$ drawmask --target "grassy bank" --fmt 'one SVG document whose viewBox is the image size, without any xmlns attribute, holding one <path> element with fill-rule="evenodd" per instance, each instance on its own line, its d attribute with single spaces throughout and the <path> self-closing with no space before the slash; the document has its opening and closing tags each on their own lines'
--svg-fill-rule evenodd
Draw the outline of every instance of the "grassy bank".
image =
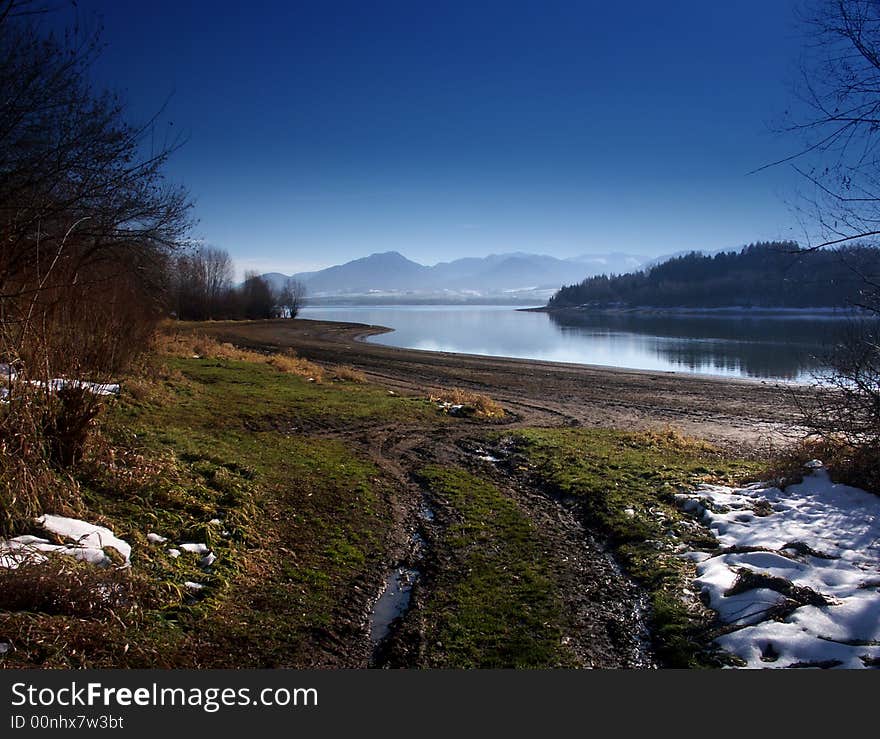
<svg viewBox="0 0 880 739">
<path fill-rule="evenodd" d="M 731 482 L 756 474 L 760 468 L 755 463 L 727 458 L 707 443 L 683 437 L 672 431 L 653 433 L 630 433 L 602 430 L 544 429 L 519 431 L 504 440 L 512 446 L 511 466 L 566 504 L 574 507 L 587 525 L 607 539 L 626 572 L 647 589 L 650 599 L 653 640 L 662 664 L 673 667 L 697 667 L 716 663 L 712 655 L 706 651 L 707 631 L 713 619 L 687 591 L 692 574 L 690 565 L 674 555 L 691 549 L 716 547 L 715 541 L 708 531 L 675 504 L 674 493 L 704 482 Z"/>
<path fill-rule="evenodd" d="M 579 653 L 566 646 L 580 626 L 568 590 L 578 574 L 554 532 L 513 487 L 522 483 L 540 495 L 575 506 L 589 528 L 608 540 L 627 570 L 650 594 L 657 642 L 666 665 L 701 664 L 706 614 L 681 600 L 687 570 L 674 551 L 706 540 L 705 530 L 674 507 L 671 497 L 679 487 L 751 472 L 749 464 L 727 460 L 710 447 L 675 436 L 564 429 L 499 430 L 503 411 L 487 398 L 433 388 L 407 398 L 371 383 L 354 367 L 318 366 L 294 356 L 246 351 L 193 337 L 177 337 L 149 356 L 135 375 L 122 379 L 122 396 L 106 405 L 81 461 L 45 480 L 46 489 L 75 490 L 76 516 L 108 527 L 132 545 L 131 568 L 102 570 L 55 556 L 46 563 L 0 573 L 0 641 L 12 646 L 0 658 L 4 667 L 363 667 L 370 661 L 369 612 L 414 515 L 413 487 L 421 486 L 436 510 L 413 620 L 421 626 L 403 632 L 419 642 L 406 656 L 408 666 L 457 667 L 576 667 Z M 442 461 L 434 463 L 419 456 L 382 460 L 371 442 L 382 429 L 418 439 Z M 463 463 L 455 440 L 459 431 L 505 451 L 505 463 L 492 469 Z M 184 550 L 182 544 L 204 544 L 216 560 Z M 472 402 L 473 412 L 451 413 L 453 403 Z M 41 533 L 22 524 L 11 534 Z"/>
<path fill-rule="evenodd" d="M 436 416 L 426 402 L 390 396 L 384 390 L 354 382 L 313 382 L 257 361 L 205 358 L 154 357 L 148 370 L 153 379 L 124 382 L 121 399 L 104 412 L 99 439 L 91 444 L 85 459 L 72 472 L 86 508 L 81 517 L 104 524 L 133 545 L 132 566 L 126 577 L 134 585 L 124 601 L 85 621 L 96 595 L 85 590 L 63 608 L 44 597 L 12 602 L 0 595 L 0 634 L 16 647 L 4 659 L 5 666 L 300 666 L 332 660 L 325 642 L 344 637 L 357 643 L 371 587 L 387 553 L 391 495 L 376 466 L 338 440 L 307 435 L 302 430 L 381 423 L 390 419 Z M 58 592 L 71 565 L 64 557 L 43 567 L 42 587 Z M 218 559 L 208 568 L 201 567 L 197 556 L 184 552 L 175 559 L 168 550 L 184 542 L 205 543 Z M 145 536 L 152 532 L 168 539 L 164 546 L 149 542 Z M 351 596 L 363 587 L 362 603 Z M 205 586 L 196 591 L 187 582 Z"/>
</svg>

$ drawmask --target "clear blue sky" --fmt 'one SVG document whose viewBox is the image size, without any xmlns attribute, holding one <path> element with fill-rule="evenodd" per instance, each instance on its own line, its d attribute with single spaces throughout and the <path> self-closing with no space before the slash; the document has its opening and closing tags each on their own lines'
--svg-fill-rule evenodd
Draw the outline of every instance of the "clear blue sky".
<svg viewBox="0 0 880 739">
<path fill-rule="evenodd" d="M 759 239 L 800 237 L 786 199 L 793 194 L 794 176 L 784 167 L 749 176 L 748 171 L 793 151 L 794 143 L 769 132 L 789 103 L 801 42 L 791 0 L 575 2 L 272 2 L 80 0 L 80 14 L 101 16 L 107 48 L 96 70 L 101 81 L 123 91 L 133 118 L 146 119 L 171 95 L 162 125 L 190 138 L 167 169 L 172 178 L 189 186 L 196 200 L 197 237 L 228 250 L 241 268 L 288 272 L 330 265 L 378 251 L 395 250 L 423 263 L 518 250 L 563 256 L 612 251 L 657 255 L 683 249 L 731 247 Z"/>
</svg>

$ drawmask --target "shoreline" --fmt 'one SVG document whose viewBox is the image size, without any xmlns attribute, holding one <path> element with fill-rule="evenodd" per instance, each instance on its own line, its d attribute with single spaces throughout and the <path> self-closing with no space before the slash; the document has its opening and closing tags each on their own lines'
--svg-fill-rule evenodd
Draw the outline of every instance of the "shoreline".
<svg viewBox="0 0 880 739">
<path fill-rule="evenodd" d="M 298 355 L 321 364 L 350 364 L 394 392 L 423 395 L 432 389 L 456 387 L 488 395 L 508 408 L 519 425 L 546 426 L 590 426 L 621 429 L 660 429 L 668 427 L 721 444 L 764 447 L 796 432 L 795 398 L 810 391 L 807 387 L 760 380 L 644 370 L 409 349 L 370 343 L 363 339 L 389 331 L 387 327 L 306 319 L 276 319 L 265 321 L 214 322 L 181 324 L 181 328 L 205 332 L 223 341 L 262 351 L 294 350 Z"/>
<path fill-rule="evenodd" d="M 643 306 L 614 308 L 606 307 L 580 307 L 570 306 L 555 308 L 547 306 L 530 308 L 519 308 L 518 311 L 547 313 L 576 316 L 591 315 L 618 316 L 655 316 L 705 318 L 756 318 L 832 320 L 867 319 L 876 318 L 871 312 L 843 308 L 821 307 L 802 308 L 730 306 L 711 308 L 661 307 Z"/>
<path fill-rule="evenodd" d="M 669 376 L 684 378 L 702 378 L 748 384 L 763 384 L 772 383 L 786 386 L 790 385 L 801 386 L 805 384 L 794 381 L 767 379 L 675 370 L 656 370 L 610 365 L 559 361 L 502 355 L 478 354 L 463 352 L 451 352 L 428 349 L 420 349 L 382 344 L 369 344 L 368 338 L 394 332 L 394 328 L 376 325 L 362 324 L 351 322 L 332 322 L 319 319 L 303 318 L 298 320 L 340 324 L 357 327 L 357 331 L 352 330 L 352 340 L 370 346 L 379 346 L 409 352 L 416 352 L 447 357 L 459 357 L 478 360 L 491 360 L 495 359 L 504 361 L 554 365 L 576 369 L 581 368 L 587 370 Z"/>
</svg>

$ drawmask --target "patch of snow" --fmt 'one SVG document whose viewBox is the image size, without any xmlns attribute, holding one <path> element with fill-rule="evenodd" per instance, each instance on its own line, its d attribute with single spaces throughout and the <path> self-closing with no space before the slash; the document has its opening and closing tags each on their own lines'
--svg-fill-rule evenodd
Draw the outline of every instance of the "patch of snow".
<svg viewBox="0 0 880 739">
<path fill-rule="evenodd" d="M 72 557 L 95 565 L 108 566 L 114 563 L 103 550 L 105 547 L 114 548 L 124 559 L 127 566 L 130 562 L 131 548 L 129 544 L 116 536 L 107 528 L 76 519 L 47 514 L 35 520 L 39 525 L 46 530 L 72 542 L 68 544 L 54 544 L 45 538 L 29 535 L 24 535 L 5 540 L 0 540 L 0 567 L 13 570 L 24 563 L 39 563 L 45 561 L 50 554 L 59 554 Z"/>
<path fill-rule="evenodd" d="M 168 555 L 172 558 L 175 559 L 179 557 L 181 553 L 179 549 L 173 548 L 172 548 L 167 550 Z"/>
<path fill-rule="evenodd" d="M 207 554 L 211 549 L 204 543 L 184 543 L 179 545 L 179 549 L 189 553 L 202 554 Z"/>
<path fill-rule="evenodd" d="M 203 589 L 205 585 L 201 583 L 189 581 L 184 582 L 184 587 L 190 590 L 195 591 L 199 591 Z"/>
<path fill-rule="evenodd" d="M 209 525 L 216 525 L 218 526 L 222 524 L 221 520 L 217 518 L 214 518 L 209 521 Z"/>
<path fill-rule="evenodd" d="M 78 547 L 85 549 L 95 549 L 99 551 L 106 547 L 115 549 L 124 559 L 126 563 L 130 563 L 131 546 L 123 540 L 118 538 L 109 529 L 77 519 L 50 514 L 45 514 L 35 521 L 44 529 L 61 537 L 74 541 Z M 82 557 L 90 561 L 91 554 Z"/>
<path fill-rule="evenodd" d="M 149 532 L 146 537 L 149 542 L 155 544 L 161 544 L 166 542 L 167 538 L 155 533 Z"/>
<path fill-rule="evenodd" d="M 880 498 L 865 491 L 832 482 L 823 464 L 813 459 L 803 482 L 783 489 L 756 483 L 743 488 L 703 485 L 693 493 L 675 496 L 683 509 L 693 511 L 710 528 L 726 553 L 689 552 L 683 555 L 697 564 L 697 587 L 721 620 L 735 628 L 715 641 L 719 646 L 743 659 L 748 667 L 837 666 L 845 668 L 866 667 L 880 657 Z"/>
<path fill-rule="evenodd" d="M 39 381 L 32 381 L 33 385 L 46 388 L 50 391 L 56 392 L 66 387 L 71 387 L 83 389 L 95 395 L 103 396 L 114 395 L 119 395 L 120 391 L 120 384 L 111 383 L 99 383 L 77 380 L 71 380 L 60 378 L 54 378 L 47 382 Z"/>
<path fill-rule="evenodd" d="M 7 652 L 11 651 L 12 647 L 11 643 L 4 641 L 0 642 L 0 655 L 6 654 Z"/>
<path fill-rule="evenodd" d="M 216 561 L 217 557 L 212 551 L 207 554 L 200 561 L 200 566 L 204 568 L 208 568 Z"/>
<path fill-rule="evenodd" d="M 59 554 L 73 557 L 77 559 L 101 566 L 107 566 L 113 563 L 108 556 L 99 548 L 75 545 L 52 544 L 48 540 L 26 535 L 6 540 L 0 541 L 0 567 L 7 569 L 15 569 L 23 564 L 38 564 L 47 560 L 49 554 Z"/>
<path fill-rule="evenodd" d="M 15 569 L 23 563 L 37 563 L 47 560 L 41 546 L 51 546 L 47 540 L 29 536 L 22 536 L 6 540 L 0 540 L 0 567 L 7 569 Z"/>
</svg>

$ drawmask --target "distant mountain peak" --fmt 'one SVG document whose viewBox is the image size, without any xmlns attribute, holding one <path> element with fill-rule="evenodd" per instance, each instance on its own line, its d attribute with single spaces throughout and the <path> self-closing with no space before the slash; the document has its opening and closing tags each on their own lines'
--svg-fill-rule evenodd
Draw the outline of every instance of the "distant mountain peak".
<svg viewBox="0 0 880 739">
<path fill-rule="evenodd" d="M 493 296 L 523 293 L 522 300 L 542 302 L 546 297 L 527 294 L 536 291 L 554 291 L 571 282 L 573 272 L 580 273 L 579 279 L 604 271 L 624 272 L 632 270 L 642 263 L 644 258 L 621 254 L 596 255 L 597 259 L 588 263 L 574 265 L 571 261 L 544 255 L 521 252 L 502 252 L 483 257 L 466 257 L 428 267 L 411 260 L 396 250 L 390 249 L 311 273 L 302 273 L 293 276 L 305 283 L 308 293 L 314 297 L 336 296 L 353 298 L 359 295 L 387 294 L 391 296 L 409 295 L 423 299 L 427 296 L 448 299 L 458 294 Z"/>
</svg>

